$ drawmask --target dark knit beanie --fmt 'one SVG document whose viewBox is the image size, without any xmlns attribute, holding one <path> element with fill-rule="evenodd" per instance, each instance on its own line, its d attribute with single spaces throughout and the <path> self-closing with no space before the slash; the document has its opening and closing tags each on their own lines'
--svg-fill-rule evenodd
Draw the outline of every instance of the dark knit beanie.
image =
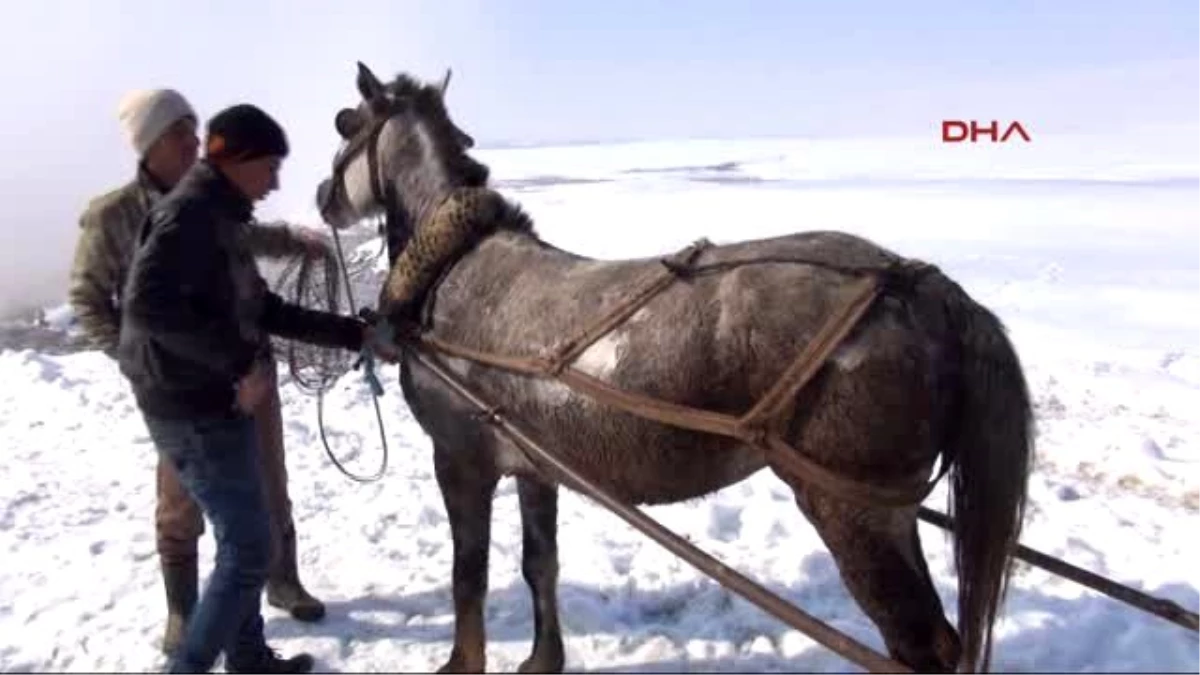
<svg viewBox="0 0 1200 675">
<path fill-rule="evenodd" d="M 239 104 L 223 110 L 210 119 L 207 125 L 205 152 L 208 159 L 218 161 L 247 161 L 268 156 L 287 157 L 289 148 L 285 132 L 277 122 L 259 108 L 249 104 Z"/>
</svg>

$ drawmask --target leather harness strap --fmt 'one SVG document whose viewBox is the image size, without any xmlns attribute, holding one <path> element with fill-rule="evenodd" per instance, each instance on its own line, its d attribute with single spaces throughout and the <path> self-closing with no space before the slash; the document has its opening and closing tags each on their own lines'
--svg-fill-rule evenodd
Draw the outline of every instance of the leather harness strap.
<svg viewBox="0 0 1200 675">
<path fill-rule="evenodd" d="M 664 267 L 624 301 L 545 356 L 517 356 L 493 354 L 444 341 L 425 333 L 416 337 L 418 344 L 426 350 L 524 375 L 554 379 L 577 392 L 638 417 L 681 428 L 738 439 L 762 451 L 775 468 L 805 484 L 824 490 L 834 496 L 866 505 L 913 506 L 923 501 L 950 467 L 944 460 L 938 474 L 928 481 L 917 477 L 901 486 L 877 485 L 841 476 L 811 460 L 784 440 L 781 427 L 798 392 L 809 383 L 873 304 L 894 275 L 926 269 L 906 261 L 874 271 L 867 271 L 851 285 L 848 299 L 825 321 L 814 337 L 784 371 L 777 382 L 741 417 L 673 403 L 615 387 L 569 365 L 591 345 L 622 323 L 677 280 L 686 276 L 709 243 L 702 239 L 662 262 Z"/>
</svg>

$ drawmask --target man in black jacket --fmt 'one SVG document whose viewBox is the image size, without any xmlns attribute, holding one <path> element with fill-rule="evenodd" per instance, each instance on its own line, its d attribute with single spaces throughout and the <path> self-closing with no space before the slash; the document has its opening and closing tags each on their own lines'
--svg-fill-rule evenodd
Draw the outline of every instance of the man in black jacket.
<svg viewBox="0 0 1200 675">
<path fill-rule="evenodd" d="M 94 347 L 115 358 L 119 335 L 121 295 L 142 224 L 151 206 L 173 188 L 199 158 L 200 140 L 196 134 L 197 115 L 188 100 L 171 88 L 129 91 L 118 105 L 118 117 L 139 161 L 134 180 L 91 201 L 81 218 L 68 296 L 82 329 Z M 275 385 L 255 412 L 266 497 L 272 525 L 272 557 L 264 599 L 300 621 L 317 621 L 324 617 L 325 606 L 302 584 L 298 562 L 297 535 L 290 499 L 280 396 Z M 167 611 L 161 647 L 168 655 L 177 648 L 199 593 L 198 541 L 206 528 L 201 510 L 180 482 L 171 463 L 162 456 L 155 467 L 153 518 Z M 247 243 L 258 259 L 300 256 L 322 261 L 333 253 L 327 244 L 306 229 L 279 223 L 248 228 Z M 277 368 L 268 370 L 268 378 L 277 378 Z"/>
<path fill-rule="evenodd" d="M 216 565 L 169 666 L 171 672 L 207 672 L 224 651 L 229 672 L 308 672 L 314 663 L 308 654 L 282 660 L 264 643 L 261 598 L 270 559 L 270 525 L 262 488 L 253 412 L 270 390 L 270 334 L 357 351 L 368 345 L 387 360 L 395 360 L 395 348 L 376 340 L 372 328 L 354 318 L 309 310 L 287 303 L 268 289 L 244 240 L 255 204 L 278 186 L 278 170 L 289 149 L 282 127 L 255 106 L 239 105 L 220 112 L 208 124 L 205 158 L 152 208 L 142 228 L 125 287 L 118 355 L 121 371 L 127 377 L 159 453 L 173 464 L 182 482 L 212 523 L 217 546 Z"/>
</svg>

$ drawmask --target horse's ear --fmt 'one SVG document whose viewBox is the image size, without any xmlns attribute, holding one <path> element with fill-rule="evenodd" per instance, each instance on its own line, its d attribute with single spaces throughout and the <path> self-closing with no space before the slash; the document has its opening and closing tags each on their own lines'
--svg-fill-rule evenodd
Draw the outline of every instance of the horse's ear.
<svg viewBox="0 0 1200 675">
<path fill-rule="evenodd" d="M 439 85 L 439 90 L 440 94 L 444 97 L 448 88 L 451 79 L 452 73 L 452 69 L 448 68 L 447 69 Z"/>
<path fill-rule="evenodd" d="M 384 94 L 384 86 L 368 67 L 360 61 L 357 64 L 357 77 L 356 81 L 358 89 L 364 100 L 368 101 L 372 101 L 376 100 Z"/>
<path fill-rule="evenodd" d="M 335 127 L 340 136 L 348 140 L 355 136 L 362 128 L 363 121 L 361 116 L 356 109 L 344 108 L 338 112 L 335 118 Z"/>
</svg>

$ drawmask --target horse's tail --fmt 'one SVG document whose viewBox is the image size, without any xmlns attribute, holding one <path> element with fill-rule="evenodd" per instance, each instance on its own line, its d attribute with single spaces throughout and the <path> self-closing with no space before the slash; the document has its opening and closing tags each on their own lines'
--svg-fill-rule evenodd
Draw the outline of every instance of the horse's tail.
<svg viewBox="0 0 1200 675">
<path fill-rule="evenodd" d="M 1028 479 L 1033 457 L 1033 415 L 1029 392 L 1018 356 L 999 318 L 970 298 L 961 287 L 940 273 L 934 273 L 920 287 L 936 292 L 921 295 L 939 302 L 950 338 L 957 341 L 959 369 L 955 420 L 947 446 L 952 464 L 949 513 L 954 520 L 954 551 L 959 584 L 958 613 L 962 645 L 962 666 L 972 671 L 986 671 L 990 663 L 993 624 L 1007 590 L 1013 555 L 1023 525 Z"/>
</svg>

